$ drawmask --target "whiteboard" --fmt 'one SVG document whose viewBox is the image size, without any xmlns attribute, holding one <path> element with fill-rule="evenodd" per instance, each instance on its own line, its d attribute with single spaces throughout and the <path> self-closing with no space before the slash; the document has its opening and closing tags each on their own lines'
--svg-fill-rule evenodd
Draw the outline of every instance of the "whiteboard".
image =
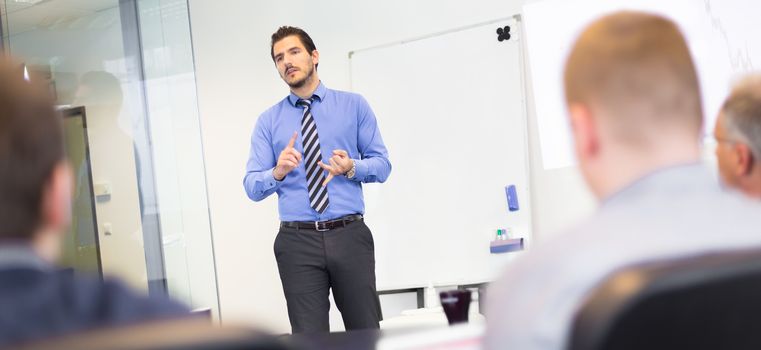
<svg viewBox="0 0 761 350">
<path fill-rule="evenodd" d="M 757 33 L 761 32 L 761 23 L 754 14 L 761 13 L 761 4 L 756 0 L 656 0 L 547 0 L 524 5 L 523 12 L 526 32 L 527 62 L 531 72 L 544 169 L 550 169 L 570 166 L 576 163 L 572 153 L 571 136 L 563 92 L 562 76 L 565 62 L 575 40 L 584 28 L 597 18 L 617 10 L 640 10 L 660 14 L 676 22 L 685 35 L 691 50 L 700 79 L 704 105 L 705 121 L 704 129 L 705 135 L 710 135 L 719 110 L 733 83 L 744 73 L 754 70 L 761 61 L 761 43 L 757 39 Z"/>
<path fill-rule="evenodd" d="M 388 45 L 350 52 L 352 90 L 366 97 L 375 112 L 393 169 L 387 183 L 365 185 L 366 220 L 375 237 L 377 286 L 379 290 L 478 283 L 493 280 L 497 274 L 516 254 L 490 254 L 489 245 L 498 228 L 511 228 L 515 236 L 531 239 L 531 213 L 523 74 L 520 22 L 517 17 L 484 23 Z M 521 209 L 515 213 L 508 210 L 504 186 L 516 184 Z M 511 26 L 511 40 L 499 42 L 496 28 Z"/>
</svg>

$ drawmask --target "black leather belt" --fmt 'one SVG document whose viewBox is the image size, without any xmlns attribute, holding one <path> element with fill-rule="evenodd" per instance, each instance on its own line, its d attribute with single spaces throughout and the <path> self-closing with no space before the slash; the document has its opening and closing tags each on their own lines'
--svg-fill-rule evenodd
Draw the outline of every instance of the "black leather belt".
<svg viewBox="0 0 761 350">
<path fill-rule="evenodd" d="M 353 222 L 363 220 L 363 216 L 359 214 L 352 214 L 337 219 L 324 221 L 308 222 L 281 222 L 280 227 L 294 228 L 299 229 L 306 229 L 313 230 L 321 232 L 331 230 L 337 228 L 344 227 Z"/>
</svg>

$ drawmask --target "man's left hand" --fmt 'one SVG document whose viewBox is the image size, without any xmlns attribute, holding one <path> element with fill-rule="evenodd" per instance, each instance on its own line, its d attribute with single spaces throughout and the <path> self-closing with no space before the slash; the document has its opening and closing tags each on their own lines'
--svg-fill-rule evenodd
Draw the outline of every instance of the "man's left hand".
<svg viewBox="0 0 761 350">
<path fill-rule="evenodd" d="M 353 167 L 353 162 L 345 150 L 334 150 L 333 155 L 329 160 L 330 165 L 325 164 L 321 161 L 318 163 L 323 169 L 329 173 L 322 185 L 325 186 L 336 176 L 345 174 L 347 172 Z"/>
</svg>

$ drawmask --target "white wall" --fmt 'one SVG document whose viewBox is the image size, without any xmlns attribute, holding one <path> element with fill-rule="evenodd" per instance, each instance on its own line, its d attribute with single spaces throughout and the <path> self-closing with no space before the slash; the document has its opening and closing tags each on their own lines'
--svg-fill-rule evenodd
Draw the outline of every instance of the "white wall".
<svg viewBox="0 0 761 350">
<path fill-rule="evenodd" d="M 519 12 L 524 0 L 476 0 L 472 1 L 438 0 L 366 2 L 338 0 L 317 3 L 301 0 L 288 3 L 238 0 L 213 1 L 190 0 L 190 10 L 211 216 L 214 238 L 222 318 L 224 322 L 237 321 L 259 324 L 278 332 L 286 332 L 290 329 L 272 247 L 278 224 L 275 195 L 260 204 L 249 201 L 242 188 L 242 179 L 248 154 L 250 133 L 259 114 L 285 96 L 289 91 L 277 74 L 269 54 L 270 35 L 281 25 L 299 26 L 309 32 L 321 53 L 320 76 L 327 86 L 335 89 L 350 90 L 348 51 L 510 16 Z M 529 106 L 532 170 L 532 195 L 535 236 L 543 238 L 546 232 L 563 226 L 591 210 L 593 204 L 573 168 L 545 172 L 541 166 L 533 107 Z M 422 70 L 427 62 L 419 62 Z M 459 87 L 453 81 L 453 90 Z"/>
<path fill-rule="evenodd" d="M 538 244 L 556 234 L 560 233 L 565 229 L 592 213 L 596 204 L 594 199 L 584 183 L 579 171 L 574 167 L 545 170 L 542 157 L 534 99 L 532 81 L 529 73 L 527 76 L 526 87 L 528 91 L 527 96 L 527 108 L 531 164 L 532 198 L 534 241 Z M 530 69 L 530 62 L 526 61 L 527 74 Z"/>
</svg>

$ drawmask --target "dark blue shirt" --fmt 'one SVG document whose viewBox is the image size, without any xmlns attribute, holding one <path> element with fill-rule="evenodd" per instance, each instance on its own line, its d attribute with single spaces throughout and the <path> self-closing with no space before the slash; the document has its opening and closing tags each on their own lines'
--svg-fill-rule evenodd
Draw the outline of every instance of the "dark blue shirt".
<svg viewBox="0 0 761 350">
<path fill-rule="evenodd" d="M 69 271 L 57 270 L 40 259 L 27 247 L 7 247 L 0 247 L 0 347 L 16 343 L 40 340 L 103 327 L 134 324 L 142 321 L 186 317 L 190 315 L 189 310 L 183 306 L 167 299 L 151 298 L 139 295 L 115 280 L 102 280 L 96 276 L 83 276 Z"/>
</svg>

